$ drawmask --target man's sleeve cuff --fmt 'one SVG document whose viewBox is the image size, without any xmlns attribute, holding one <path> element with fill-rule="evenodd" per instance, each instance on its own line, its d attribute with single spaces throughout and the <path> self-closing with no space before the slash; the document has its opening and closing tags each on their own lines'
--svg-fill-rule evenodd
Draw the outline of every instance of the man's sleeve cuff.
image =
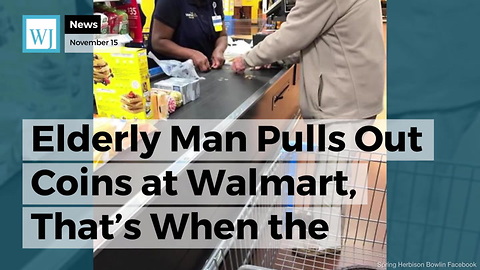
<svg viewBox="0 0 480 270">
<path fill-rule="evenodd" d="M 246 53 L 244 59 L 246 63 L 249 67 L 253 67 L 262 65 L 262 64 L 259 58 L 258 58 L 253 51 L 249 51 L 251 52 Z"/>
</svg>

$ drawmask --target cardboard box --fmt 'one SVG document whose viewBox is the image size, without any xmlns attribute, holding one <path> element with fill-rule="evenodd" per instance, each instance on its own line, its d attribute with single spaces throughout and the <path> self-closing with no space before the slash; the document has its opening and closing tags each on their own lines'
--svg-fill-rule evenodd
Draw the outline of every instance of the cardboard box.
<svg viewBox="0 0 480 270">
<path fill-rule="evenodd" d="M 153 114 L 151 104 L 151 92 L 146 51 L 146 49 L 119 47 L 97 49 L 94 51 L 93 72 L 94 94 L 97 107 L 98 116 L 103 117 L 123 119 L 153 119 Z"/>
<path fill-rule="evenodd" d="M 186 104 L 197 99 L 200 95 L 200 84 L 199 80 L 195 79 L 179 78 L 168 78 L 170 79 L 163 80 L 155 83 L 153 87 L 165 90 L 169 90 L 178 91 L 182 93 L 183 99 L 183 104 Z"/>
<path fill-rule="evenodd" d="M 167 119 L 169 115 L 168 108 L 168 100 L 169 96 L 168 93 L 162 90 L 153 88 L 152 91 L 152 102 L 153 118 L 156 119 L 160 120 Z"/>
</svg>

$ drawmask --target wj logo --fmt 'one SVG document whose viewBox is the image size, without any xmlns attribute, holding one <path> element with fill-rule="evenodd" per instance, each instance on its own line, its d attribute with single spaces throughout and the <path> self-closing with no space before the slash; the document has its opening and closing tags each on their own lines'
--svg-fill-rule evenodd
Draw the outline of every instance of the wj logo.
<svg viewBox="0 0 480 270">
<path fill-rule="evenodd" d="M 60 15 L 23 15 L 23 53 L 60 53 Z"/>
</svg>

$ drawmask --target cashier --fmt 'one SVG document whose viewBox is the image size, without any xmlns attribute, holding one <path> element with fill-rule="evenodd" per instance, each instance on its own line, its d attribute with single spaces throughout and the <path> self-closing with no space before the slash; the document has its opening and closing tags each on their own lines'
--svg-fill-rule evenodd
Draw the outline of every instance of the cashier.
<svg viewBox="0 0 480 270">
<path fill-rule="evenodd" d="M 234 60 L 232 67 L 235 72 L 242 73 L 247 67 L 260 66 L 280 60 L 288 59 L 301 63 L 300 101 L 303 118 L 324 119 L 328 118 L 345 119 L 355 119 L 374 118 L 383 110 L 383 96 L 385 84 L 385 50 L 383 41 L 381 7 L 380 1 L 370 0 L 298 0 L 279 30 L 271 34 L 244 56 Z"/>
<path fill-rule="evenodd" d="M 182 61 L 191 59 L 197 68 L 202 71 L 221 68 L 225 61 L 224 56 L 224 52 L 227 47 L 227 38 L 225 28 L 223 24 L 224 17 L 222 0 L 157 0 L 149 39 L 148 50 L 153 52 L 160 60 L 171 59 Z"/>
</svg>

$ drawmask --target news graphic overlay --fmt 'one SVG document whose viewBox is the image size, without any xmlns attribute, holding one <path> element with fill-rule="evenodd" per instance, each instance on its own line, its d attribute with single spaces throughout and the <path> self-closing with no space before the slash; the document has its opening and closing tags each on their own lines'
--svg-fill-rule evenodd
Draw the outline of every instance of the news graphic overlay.
<svg viewBox="0 0 480 270">
<path fill-rule="evenodd" d="M 22 20 L 23 26 L 22 43 L 23 53 L 60 53 L 60 15 L 23 15 Z"/>
<path fill-rule="evenodd" d="M 64 21 L 65 37 L 65 53 L 92 53 L 95 48 L 105 48 L 118 47 L 132 40 L 128 35 L 121 35 L 107 34 L 106 22 L 102 21 L 102 17 L 99 15 L 65 15 Z"/>
<path fill-rule="evenodd" d="M 97 120 L 23 120 L 23 248 L 215 248 L 224 241 L 235 240 L 242 246 L 249 246 L 255 240 L 261 249 L 273 246 L 280 248 L 341 247 L 343 237 L 342 208 L 349 207 L 384 204 L 386 195 L 385 187 L 377 187 L 378 178 L 385 179 L 385 165 L 387 157 L 397 160 L 431 160 L 433 156 L 433 120 L 388 121 L 388 125 L 356 120 L 330 122 L 277 120 L 195 120 L 144 121 L 107 119 Z"/>
</svg>

